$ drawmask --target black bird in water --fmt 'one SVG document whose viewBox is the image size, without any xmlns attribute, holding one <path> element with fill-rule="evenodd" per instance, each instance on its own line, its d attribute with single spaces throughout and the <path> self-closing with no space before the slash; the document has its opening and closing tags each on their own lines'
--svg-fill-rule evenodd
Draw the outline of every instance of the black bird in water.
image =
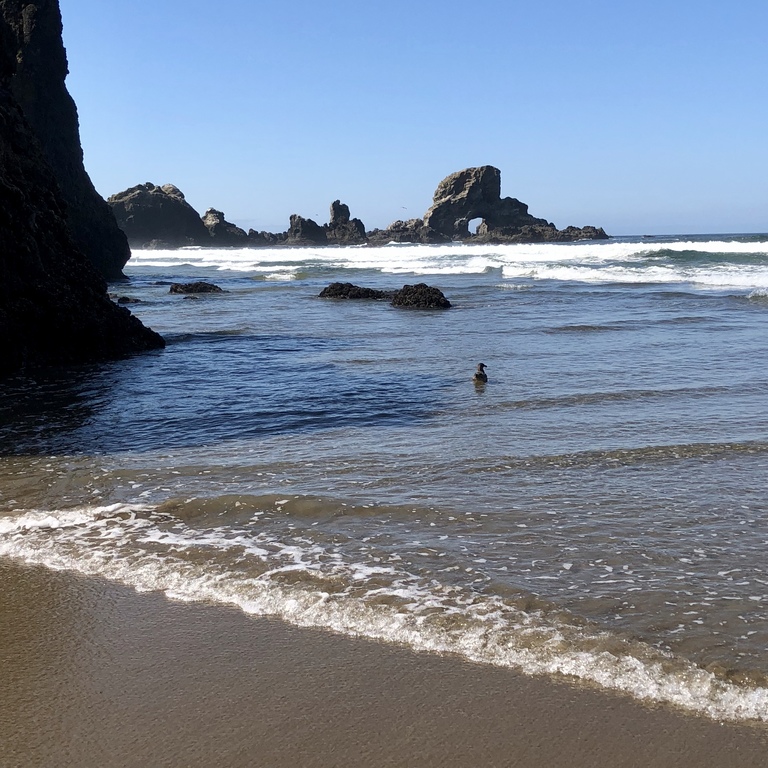
<svg viewBox="0 0 768 768">
<path fill-rule="evenodd" d="M 487 366 L 483 363 L 478 363 L 476 372 L 474 373 L 473 378 L 474 383 L 479 384 L 483 384 L 488 381 L 488 377 L 484 370 Z"/>
</svg>

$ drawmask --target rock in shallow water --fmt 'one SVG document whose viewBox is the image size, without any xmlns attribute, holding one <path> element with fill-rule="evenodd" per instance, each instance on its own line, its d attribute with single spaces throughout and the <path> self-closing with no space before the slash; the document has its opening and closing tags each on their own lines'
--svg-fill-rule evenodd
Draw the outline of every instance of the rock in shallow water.
<svg viewBox="0 0 768 768">
<path fill-rule="evenodd" d="M 169 294 L 189 294 L 212 293 L 224 293 L 225 291 L 217 285 L 203 281 L 199 281 L 191 283 L 173 283 L 170 288 Z"/>
<path fill-rule="evenodd" d="M 392 301 L 392 306 L 408 308 L 446 309 L 451 307 L 451 303 L 439 289 L 427 285 L 423 283 L 413 285 L 405 285 L 396 294 Z"/>
<path fill-rule="evenodd" d="M 384 300 L 391 300 L 397 291 L 384 291 L 358 286 L 348 282 L 334 282 L 322 290 L 318 297 L 323 298 L 346 299 L 359 300 L 363 299 Z"/>
<path fill-rule="evenodd" d="M 408 308 L 450 308 L 451 304 L 440 290 L 422 283 L 414 285 L 404 285 L 402 289 L 390 291 L 384 291 L 358 286 L 351 283 L 335 282 L 323 289 L 319 295 L 320 298 L 326 298 L 360 300 L 390 300 L 392 306 Z"/>
</svg>

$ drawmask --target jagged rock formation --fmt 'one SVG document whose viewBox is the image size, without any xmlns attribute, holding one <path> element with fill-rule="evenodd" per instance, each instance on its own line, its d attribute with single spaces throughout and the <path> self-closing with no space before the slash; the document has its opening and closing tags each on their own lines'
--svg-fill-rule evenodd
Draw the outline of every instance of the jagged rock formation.
<svg viewBox="0 0 768 768">
<path fill-rule="evenodd" d="M 272 233 L 265 231 L 257 231 L 249 228 L 248 235 L 249 244 L 255 247 L 265 247 L 277 245 L 285 241 L 285 233 Z"/>
<path fill-rule="evenodd" d="M 318 298 L 326 298 L 352 300 L 390 300 L 391 305 L 396 307 L 426 309 L 446 309 L 451 307 L 451 303 L 440 290 L 422 283 L 414 285 L 404 285 L 402 289 L 391 291 L 383 291 L 359 286 L 349 283 L 335 282 L 323 289 Z"/>
<path fill-rule="evenodd" d="M 528 213 L 528 206 L 515 198 L 501 198 L 501 171 L 491 165 L 462 170 L 447 177 L 439 184 L 434 194 L 433 203 L 424 216 L 424 226 L 452 239 L 467 239 L 470 235 L 467 224 L 474 219 L 482 219 L 474 239 L 518 242 L 563 241 L 591 238 L 607 238 L 606 233 L 593 227 L 583 228 L 569 227 L 565 230 L 559 230 L 547 220 L 535 217 Z"/>
<path fill-rule="evenodd" d="M 204 219 L 211 236 L 208 245 L 248 245 L 256 247 L 283 245 L 307 246 L 364 244 L 375 245 L 397 242 L 437 244 L 460 240 L 494 243 L 515 242 L 564 242 L 585 239 L 604 239 L 608 237 L 602 228 L 570 226 L 559 231 L 553 223 L 529 214 L 527 205 L 514 198 L 501 198 L 501 172 L 492 165 L 461 170 L 447 177 L 437 186 L 431 206 L 423 217 L 394 222 L 385 229 L 375 229 L 367 233 L 361 219 L 351 218 L 349 207 L 337 199 L 331 204 L 329 224 L 319 225 L 314 220 L 295 214 L 291 215 L 288 231 L 280 233 L 258 232 L 252 229 L 246 234 L 243 230 L 225 221 L 223 213 L 210 209 Z M 148 229 L 142 233 L 147 242 L 158 240 L 173 241 L 172 236 L 160 236 L 160 224 Z M 130 233 L 130 223 L 126 222 L 122 211 L 115 207 L 115 212 L 122 227 Z M 469 233 L 469 223 L 477 218 L 481 220 L 475 233 Z M 110 203 L 140 188 L 136 188 L 110 197 Z M 183 239 L 180 230 L 175 236 L 178 241 Z M 171 184 L 161 189 L 169 188 L 178 191 Z"/>
<path fill-rule="evenodd" d="M 248 240 L 248 235 L 244 230 L 231 223 L 226 221 L 224 213 L 212 208 L 207 210 L 202 218 L 202 222 L 208 231 L 210 236 L 217 246 L 246 245 Z"/>
<path fill-rule="evenodd" d="M 336 199 L 330 206 L 330 222 L 325 226 L 327 243 L 331 244 L 342 245 L 361 244 L 367 241 L 364 223 L 358 218 L 350 219 L 350 208 Z"/>
<path fill-rule="evenodd" d="M 149 182 L 128 189 L 109 197 L 107 201 L 119 226 L 126 235 L 131 246 L 135 248 L 174 247 L 210 244 L 211 235 L 206 225 L 178 188 L 171 184 L 157 186 Z"/>
<path fill-rule="evenodd" d="M 290 223 L 289 228 L 285 234 L 284 243 L 292 245 L 323 245 L 327 244 L 327 238 L 325 228 L 317 224 L 314 220 L 303 217 L 297 214 L 290 215 Z"/>
<path fill-rule="evenodd" d="M 62 196 L 53 171 L 36 135 L 11 91 L 11 80 L 15 65 L 14 31 L 4 22 L 10 3 L 3 3 L 3 14 L 0 18 L 0 276 L 0 376 L 52 365 L 65 365 L 115 358 L 139 351 L 165 346 L 162 338 L 109 298 L 105 280 L 74 242 L 67 220 L 68 207 Z"/>
<path fill-rule="evenodd" d="M 421 243 L 436 244 L 450 242 L 451 238 L 425 225 L 423 219 L 414 218 L 406 221 L 398 220 L 389 225 L 386 229 L 376 229 L 367 233 L 368 241 L 370 245 L 383 245 L 390 242 Z"/>
<path fill-rule="evenodd" d="M 15 57 L 16 66 L 8 84 L 36 137 L 61 191 L 61 200 L 75 243 L 107 279 L 122 278 L 122 269 L 130 256 L 127 240 L 116 224 L 106 203 L 95 190 L 84 168 L 76 107 L 65 86 L 68 65 L 62 39 L 62 22 L 57 0 L 42 0 L 32 3 L 21 0 L 0 0 L 0 19 L 4 20 L 8 30 L 3 49 Z"/>
<path fill-rule="evenodd" d="M 527 205 L 514 198 L 501 198 L 501 175 L 499 170 L 491 165 L 462 170 L 447 177 L 438 186 L 433 197 L 433 203 L 422 219 L 398 220 L 382 231 L 378 229 L 368 233 L 368 242 L 376 245 L 391 242 L 438 243 L 456 240 L 468 240 L 474 242 L 562 242 L 583 239 L 606 239 L 607 235 L 600 227 L 570 227 L 559 231 L 552 222 L 529 215 Z M 469 222 L 481 218 L 476 233 L 469 233 Z"/>
<path fill-rule="evenodd" d="M 424 225 L 453 239 L 465 239 L 469 234 L 468 225 L 471 220 L 481 218 L 487 231 L 501 228 L 518 229 L 523 226 L 555 226 L 544 220 L 529 215 L 527 205 L 514 198 L 501 198 L 501 173 L 496 167 L 483 166 L 476 168 L 469 168 L 450 175 L 440 182 L 433 196 L 433 203 L 424 216 Z"/>
</svg>

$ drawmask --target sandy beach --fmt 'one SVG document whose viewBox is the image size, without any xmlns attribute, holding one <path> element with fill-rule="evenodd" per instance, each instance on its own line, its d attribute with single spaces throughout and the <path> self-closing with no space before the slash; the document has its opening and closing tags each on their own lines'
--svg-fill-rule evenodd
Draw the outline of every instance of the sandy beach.
<svg viewBox="0 0 768 768">
<path fill-rule="evenodd" d="M 764 766 L 768 731 L 762 726 L 723 724 L 663 707 L 650 708 L 623 696 L 434 655 L 413 653 L 407 649 L 293 627 L 223 607 L 172 602 L 159 594 L 141 594 L 112 583 L 5 561 L 0 562 L 0 648 L 4 662 L 0 703 L 0 765 L 4 767 L 95 766 L 308 766 L 679 766 Z"/>
</svg>

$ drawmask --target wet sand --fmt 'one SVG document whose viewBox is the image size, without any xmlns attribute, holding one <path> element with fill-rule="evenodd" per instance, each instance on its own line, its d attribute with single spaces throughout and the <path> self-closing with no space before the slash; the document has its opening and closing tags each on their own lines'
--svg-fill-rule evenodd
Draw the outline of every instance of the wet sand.
<svg viewBox="0 0 768 768">
<path fill-rule="evenodd" d="M 662 707 L 648 707 L 623 696 L 462 661 L 313 630 L 299 629 L 224 607 L 171 602 L 158 594 L 139 594 L 116 584 L 0 560 L 0 766 L 25 768 L 73 766 L 88 768 L 179 766 L 268 767 L 489 766 L 635 766 L 733 768 L 766 766 L 768 726 L 723 724 Z"/>
</svg>

